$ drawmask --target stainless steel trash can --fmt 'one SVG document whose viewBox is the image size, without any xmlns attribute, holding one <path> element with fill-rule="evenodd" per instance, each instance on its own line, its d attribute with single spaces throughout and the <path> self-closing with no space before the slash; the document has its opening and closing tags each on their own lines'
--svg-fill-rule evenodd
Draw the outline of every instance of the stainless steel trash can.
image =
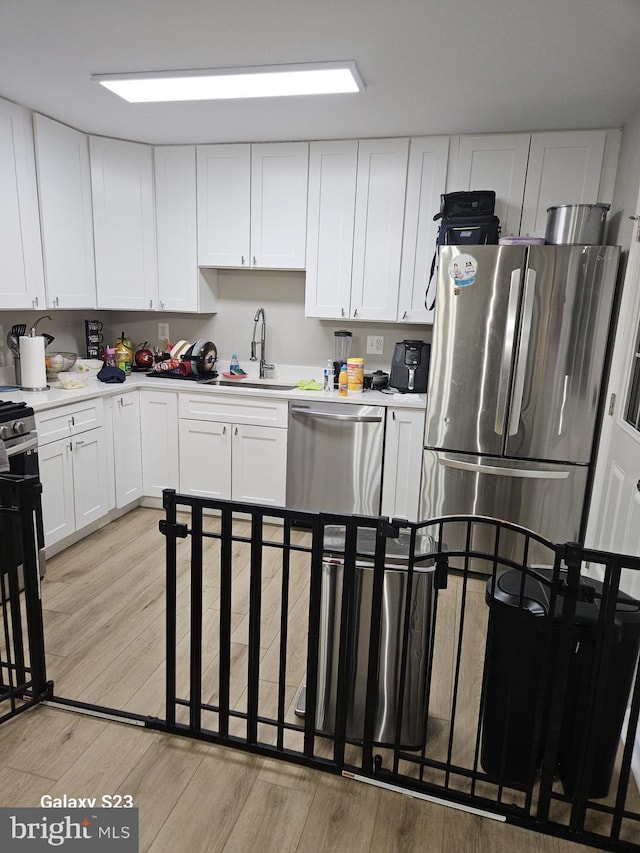
<svg viewBox="0 0 640 853">
<path fill-rule="evenodd" d="M 374 741 L 382 745 L 391 745 L 395 742 L 398 719 L 403 635 L 407 591 L 410 533 L 403 530 L 397 539 L 388 539 L 383 584 Z M 405 685 L 402 707 L 401 747 L 417 749 L 422 746 L 426 735 L 427 697 L 432 626 L 434 559 L 428 558 L 414 569 L 412 582 Z M 334 734 L 335 728 L 338 667 L 345 541 L 344 527 L 327 527 L 325 531 L 317 694 L 317 728 L 321 733 Z M 358 742 L 363 739 L 374 570 L 375 530 L 362 528 L 358 531 L 355 583 L 347 658 L 348 703 L 346 732 L 347 740 Z M 435 550 L 432 536 L 419 535 L 416 545 L 416 556 L 430 554 Z"/>
</svg>

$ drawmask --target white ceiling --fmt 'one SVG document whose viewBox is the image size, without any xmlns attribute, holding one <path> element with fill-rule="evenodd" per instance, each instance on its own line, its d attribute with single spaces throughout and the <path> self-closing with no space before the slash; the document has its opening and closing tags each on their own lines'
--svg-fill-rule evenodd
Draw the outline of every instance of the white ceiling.
<svg viewBox="0 0 640 853">
<path fill-rule="evenodd" d="M 0 95 L 88 132 L 154 143 L 281 140 L 606 127 L 621 127 L 640 110 L 640 2 L 636 0 L 313 0 L 0 0 Z M 355 59 L 368 87 L 365 94 L 181 104 L 128 104 L 89 80 L 92 73 L 273 64 Z"/>
</svg>

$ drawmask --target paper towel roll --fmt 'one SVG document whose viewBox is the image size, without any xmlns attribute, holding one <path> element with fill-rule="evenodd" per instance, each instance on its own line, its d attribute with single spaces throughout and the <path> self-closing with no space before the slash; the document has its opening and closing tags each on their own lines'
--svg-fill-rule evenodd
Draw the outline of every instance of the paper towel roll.
<svg viewBox="0 0 640 853">
<path fill-rule="evenodd" d="M 21 389 L 34 391 L 47 389 L 45 358 L 45 339 L 41 336 L 21 336 L 19 340 L 21 375 Z"/>
</svg>

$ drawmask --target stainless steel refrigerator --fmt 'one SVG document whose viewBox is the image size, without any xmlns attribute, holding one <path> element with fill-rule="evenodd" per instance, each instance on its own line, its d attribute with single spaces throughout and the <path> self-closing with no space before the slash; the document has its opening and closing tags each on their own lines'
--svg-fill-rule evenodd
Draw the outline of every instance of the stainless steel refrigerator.
<svg viewBox="0 0 640 853">
<path fill-rule="evenodd" d="M 479 246 L 441 247 L 427 405 L 421 495 L 421 519 L 445 515 L 474 514 L 515 522 L 556 543 L 579 540 L 583 532 L 587 494 L 593 462 L 620 247 L 606 246 Z M 477 529 L 472 547 L 485 551 L 494 549 L 489 531 Z M 514 537 L 509 546 L 514 560 L 522 560 L 520 537 Z M 464 547 L 464 543 L 447 542 L 448 547 Z M 482 569 L 480 560 L 472 568 Z"/>
</svg>

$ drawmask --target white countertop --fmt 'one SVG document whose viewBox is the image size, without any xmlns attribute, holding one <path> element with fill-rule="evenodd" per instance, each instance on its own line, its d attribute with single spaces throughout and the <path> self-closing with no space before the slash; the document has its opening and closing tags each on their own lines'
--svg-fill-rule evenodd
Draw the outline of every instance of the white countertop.
<svg viewBox="0 0 640 853">
<path fill-rule="evenodd" d="M 228 394 L 259 397 L 266 395 L 272 398 L 291 400 L 303 399 L 366 405 L 394 406 L 401 408 L 424 409 L 426 405 L 426 394 L 404 394 L 393 392 L 368 390 L 358 394 L 351 394 L 346 397 L 339 396 L 337 390 L 331 392 L 294 390 L 277 390 L 270 388 L 270 384 L 292 384 L 298 380 L 284 377 L 272 380 L 263 380 L 264 384 L 261 388 L 242 387 L 243 379 L 232 386 L 204 385 L 193 381 L 169 378 L 148 377 L 144 372 L 134 372 L 122 383 L 103 383 L 94 378 L 88 378 L 86 387 L 66 391 L 54 382 L 44 391 L 31 392 L 20 389 L 0 391 L 0 399 L 26 403 L 38 412 L 64 404 L 78 402 L 98 396 L 114 396 L 120 393 L 137 388 L 150 388 L 213 394 Z M 305 374 L 297 373 L 297 379 L 308 378 Z M 251 376 L 251 382 L 257 381 Z"/>
</svg>

